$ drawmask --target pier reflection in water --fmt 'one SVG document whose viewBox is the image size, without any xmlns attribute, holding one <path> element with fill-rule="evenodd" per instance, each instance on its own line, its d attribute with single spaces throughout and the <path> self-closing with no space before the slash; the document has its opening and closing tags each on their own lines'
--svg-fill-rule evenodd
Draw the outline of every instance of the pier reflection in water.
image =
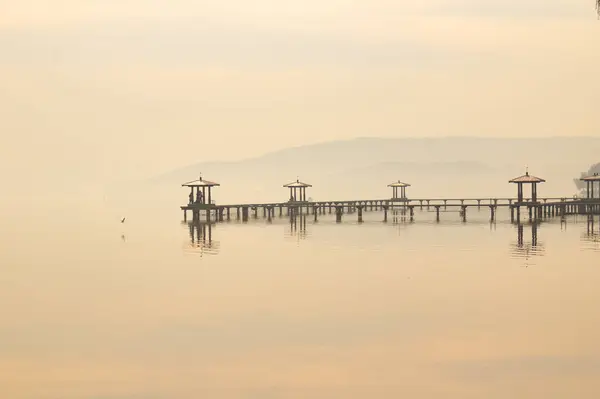
<svg viewBox="0 0 600 399">
<path fill-rule="evenodd" d="M 550 222 L 539 222 L 515 224 L 510 224 L 508 220 L 490 221 L 486 212 L 477 211 L 472 212 L 467 222 L 459 216 L 446 217 L 442 222 L 430 216 L 433 211 L 424 209 L 416 212 L 414 216 L 403 206 L 389 211 L 387 221 L 383 216 L 383 212 L 371 212 L 365 213 L 365 219 L 357 222 L 343 223 L 344 231 L 348 233 L 358 225 L 363 224 L 371 225 L 378 224 L 382 230 L 388 230 L 392 226 L 401 226 L 403 231 L 410 231 L 433 228 L 438 225 L 445 228 L 457 228 L 471 226 L 489 225 L 489 231 L 495 234 L 499 225 L 503 231 L 507 229 L 513 230 L 515 235 L 508 243 L 510 258 L 523 261 L 526 266 L 536 263 L 535 259 L 546 255 L 545 243 L 537 238 L 542 225 L 546 226 L 546 231 L 556 233 L 561 232 L 566 234 L 570 226 L 580 232 L 580 241 L 586 245 L 580 245 L 580 249 L 600 251 L 600 220 L 598 216 L 586 216 L 585 219 L 575 216 L 564 218 Z M 288 239 L 305 240 L 310 237 L 310 225 L 319 226 L 320 230 L 329 228 L 334 225 L 341 225 L 334 214 L 319 214 L 318 220 L 313 214 L 299 213 L 293 213 L 289 215 L 273 216 L 268 215 L 264 218 L 253 218 L 243 224 L 261 224 L 267 229 L 267 225 L 279 225 L 284 227 L 284 237 Z M 214 221 L 210 223 L 202 222 L 183 223 L 189 231 L 189 241 L 185 247 L 185 252 L 216 255 L 220 250 L 220 242 L 213 240 L 214 229 L 221 225 L 225 230 L 227 225 Z M 444 210 L 445 213 L 459 213 L 455 210 Z M 498 240 L 504 234 L 500 230 Z"/>
<path fill-rule="evenodd" d="M 204 254 L 211 255 L 215 255 L 219 253 L 220 247 L 220 242 L 213 240 L 213 230 L 215 223 L 207 223 L 195 221 L 186 224 L 189 230 L 189 241 L 185 248 L 186 252 L 204 255 Z"/>
<path fill-rule="evenodd" d="M 511 256 L 517 258 L 521 258 L 527 261 L 526 266 L 528 266 L 533 257 L 542 256 L 545 254 L 545 248 L 542 242 L 538 241 L 538 233 L 539 223 L 532 223 L 527 225 L 519 224 L 516 226 L 517 238 L 511 245 Z M 526 238 L 526 230 L 528 234 Z"/>
<path fill-rule="evenodd" d="M 533 258 L 546 255 L 546 248 L 543 242 L 538 239 L 538 233 L 542 224 L 546 224 L 549 229 L 558 228 L 558 223 L 535 222 L 531 223 L 507 224 L 509 222 L 500 222 L 503 229 L 511 225 L 517 236 L 509 244 L 511 258 L 526 260 L 527 265 L 532 264 Z M 412 215 L 404 207 L 399 207 L 389 213 L 387 223 L 382 223 L 381 228 L 401 225 L 403 229 L 426 228 L 434 228 L 432 224 L 448 227 L 459 228 L 463 226 L 479 226 L 483 224 L 489 224 L 489 232 L 496 232 L 498 224 L 496 221 L 489 221 L 479 212 L 475 213 L 469 222 L 457 220 L 445 221 L 433 220 L 416 222 Z M 311 236 L 306 224 L 328 226 L 341 223 L 335 220 L 335 215 L 322 215 L 320 219 L 314 220 L 313 215 L 308 215 L 304 213 L 295 213 L 285 216 L 251 219 L 250 224 L 281 225 L 285 222 L 284 237 L 305 240 Z M 185 247 L 185 252 L 214 255 L 220 252 L 220 242 L 213 239 L 214 229 L 221 224 L 215 221 L 209 222 L 183 222 L 189 232 L 189 240 Z M 564 218 L 560 220 L 560 231 L 566 232 L 569 225 L 579 225 L 581 232 L 581 241 L 592 245 L 582 246 L 581 249 L 594 250 L 600 250 L 600 217 L 589 215 L 586 219 L 586 225 L 584 229 L 580 218 L 574 217 L 568 219 Z M 379 212 L 373 212 L 371 218 L 365 220 L 366 224 L 381 223 Z M 348 229 L 356 229 L 357 223 L 345 223 Z M 427 214 L 432 212 L 424 210 L 420 213 Z"/>
<path fill-rule="evenodd" d="M 593 215 L 589 215 L 587 219 L 587 225 L 585 231 L 582 231 L 581 235 L 581 239 L 584 244 L 583 249 L 587 250 L 600 251 L 600 218 Z"/>
<path fill-rule="evenodd" d="M 410 217 L 408 211 L 406 207 L 400 207 L 398 208 L 394 208 L 390 213 L 391 218 L 390 219 L 393 225 L 394 224 L 403 223 L 409 221 L 413 221 Z"/>
<path fill-rule="evenodd" d="M 285 235 L 286 238 L 295 238 L 299 240 L 306 239 L 308 237 L 307 230 L 307 218 L 305 214 L 296 214 L 294 215 L 290 215 L 288 225 L 286 226 Z"/>
</svg>

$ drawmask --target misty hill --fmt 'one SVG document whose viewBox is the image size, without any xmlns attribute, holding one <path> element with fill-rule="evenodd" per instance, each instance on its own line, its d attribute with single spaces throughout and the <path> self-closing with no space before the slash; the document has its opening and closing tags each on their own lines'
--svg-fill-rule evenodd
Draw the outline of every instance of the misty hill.
<svg viewBox="0 0 600 399">
<path fill-rule="evenodd" d="M 438 196 L 477 196 L 514 195 L 515 188 L 506 183 L 510 178 L 523 174 L 526 164 L 532 174 L 545 178 L 548 182 L 540 188 L 541 195 L 570 195 L 577 191 L 572 179 L 600 159 L 600 138 L 578 137 L 533 138 L 513 139 L 454 137 L 450 138 L 409 138 L 405 139 L 369 138 L 331 142 L 281 150 L 259 157 L 236 162 L 197 163 L 165 174 L 152 180 L 154 184 L 175 186 L 198 177 L 200 171 L 204 177 L 220 182 L 222 186 L 216 190 L 220 202 L 284 200 L 287 194 L 281 185 L 298 178 L 314 185 L 309 195 L 315 199 L 388 197 L 391 193 L 385 185 L 399 179 L 412 184 L 408 192 L 411 197 Z"/>
</svg>

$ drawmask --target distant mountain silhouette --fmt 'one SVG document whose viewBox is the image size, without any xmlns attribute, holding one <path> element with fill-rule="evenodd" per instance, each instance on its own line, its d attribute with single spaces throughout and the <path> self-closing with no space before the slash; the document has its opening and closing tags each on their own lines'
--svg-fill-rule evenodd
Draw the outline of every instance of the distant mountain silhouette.
<svg viewBox="0 0 600 399">
<path fill-rule="evenodd" d="M 238 162 L 217 162 L 193 164 L 152 179 L 152 183 L 173 185 L 197 178 L 200 172 L 207 178 L 222 183 L 221 191 L 226 198 L 252 198 L 256 200 L 286 196 L 281 186 L 298 177 L 314 185 L 311 195 L 316 199 L 326 196 L 383 197 L 389 195 L 386 184 L 399 179 L 413 184 L 409 191 L 419 195 L 449 195 L 460 192 L 464 195 L 508 195 L 514 188 L 507 184 L 507 180 L 523 173 L 528 165 L 531 173 L 547 179 L 547 183 L 539 189 L 541 193 L 570 194 L 573 190 L 573 176 L 598 159 L 600 152 L 600 138 L 581 137 L 525 138 L 503 139 L 495 138 L 449 137 L 445 138 L 363 138 L 325 143 L 285 149 Z"/>
</svg>

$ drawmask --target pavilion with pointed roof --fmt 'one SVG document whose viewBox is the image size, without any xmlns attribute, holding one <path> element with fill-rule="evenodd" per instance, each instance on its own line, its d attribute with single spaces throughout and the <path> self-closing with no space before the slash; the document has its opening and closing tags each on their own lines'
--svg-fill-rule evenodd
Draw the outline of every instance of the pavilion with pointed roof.
<svg viewBox="0 0 600 399">
<path fill-rule="evenodd" d="M 201 206 L 206 207 L 210 207 L 214 205 L 212 201 L 212 188 L 216 187 L 221 185 L 218 183 L 203 179 L 200 174 L 199 179 L 182 184 L 182 187 L 190 187 L 189 201 L 187 205 Z"/>
<path fill-rule="evenodd" d="M 587 199 L 593 199 L 595 198 L 594 191 L 594 183 L 598 182 L 599 183 L 598 188 L 598 198 L 600 198 L 600 175 L 597 173 L 593 173 L 595 174 L 585 177 L 581 178 L 580 180 L 586 182 L 587 186 Z"/>
<path fill-rule="evenodd" d="M 545 182 L 545 180 L 543 179 L 529 174 L 528 170 L 526 170 L 526 174 L 513 179 L 509 180 L 509 183 L 514 183 L 518 185 L 517 203 L 524 203 L 523 186 L 525 184 L 531 184 L 531 202 L 536 204 L 537 200 L 537 184 Z"/>
<path fill-rule="evenodd" d="M 302 182 L 298 179 L 295 181 L 282 186 L 290 189 L 290 193 L 289 202 L 306 202 L 306 187 L 312 187 L 312 185 Z"/>
<path fill-rule="evenodd" d="M 388 185 L 388 187 L 392 187 L 393 195 L 391 200 L 394 201 L 408 201 L 406 194 L 406 188 L 411 186 L 410 184 L 402 182 L 399 180 L 397 181 L 392 183 Z M 400 189 L 400 195 L 398 195 L 398 189 Z"/>
</svg>

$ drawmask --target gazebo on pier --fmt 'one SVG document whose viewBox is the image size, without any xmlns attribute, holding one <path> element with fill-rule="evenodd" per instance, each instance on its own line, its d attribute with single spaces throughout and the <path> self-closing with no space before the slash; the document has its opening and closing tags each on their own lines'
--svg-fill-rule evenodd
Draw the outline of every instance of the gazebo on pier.
<svg viewBox="0 0 600 399">
<path fill-rule="evenodd" d="M 599 182 L 597 194 L 598 192 L 597 198 L 600 198 L 600 175 L 597 174 L 599 173 L 594 173 L 593 175 L 582 178 L 579 180 L 586 182 L 587 188 L 587 199 L 594 199 L 596 198 L 594 194 L 594 183 Z"/>
<path fill-rule="evenodd" d="M 509 183 L 513 183 L 517 184 L 518 188 L 517 199 L 517 204 L 525 203 L 524 199 L 523 190 L 523 184 L 531 184 L 531 201 L 526 203 L 537 203 L 537 184 L 545 182 L 545 180 L 541 178 L 534 176 L 530 175 L 526 169 L 526 174 L 522 176 L 509 180 Z"/>
<path fill-rule="evenodd" d="M 190 187 L 190 192 L 189 197 L 188 206 L 192 206 L 196 208 L 206 209 L 214 206 L 212 199 L 212 188 L 220 185 L 221 184 L 212 181 L 204 180 L 201 175 L 199 179 L 182 184 L 183 187 Z"/>
<path fill-rule="evenodd" d="M 289 202 L 307 202 L 306 197 L 306 187 L 312 187 L 312 185 L 302 182 L 297 179 L 295 182 L 289 183 L 282 186 L 290 189 L 290 193 Z"/>
<path fill-rule="evenodd" d="M 401 182 L 399 179 L 397 182 L 392 183 L 388 185 L 388 187 L 392 187 L 393 194 L 391 200 L 394 201 L 406 202 L 408 199 L 406 195 L 406 188 L 411 186 L 410 184 Z M 400 194 L 397 192 L 400 191 Z"/>
</svg>

